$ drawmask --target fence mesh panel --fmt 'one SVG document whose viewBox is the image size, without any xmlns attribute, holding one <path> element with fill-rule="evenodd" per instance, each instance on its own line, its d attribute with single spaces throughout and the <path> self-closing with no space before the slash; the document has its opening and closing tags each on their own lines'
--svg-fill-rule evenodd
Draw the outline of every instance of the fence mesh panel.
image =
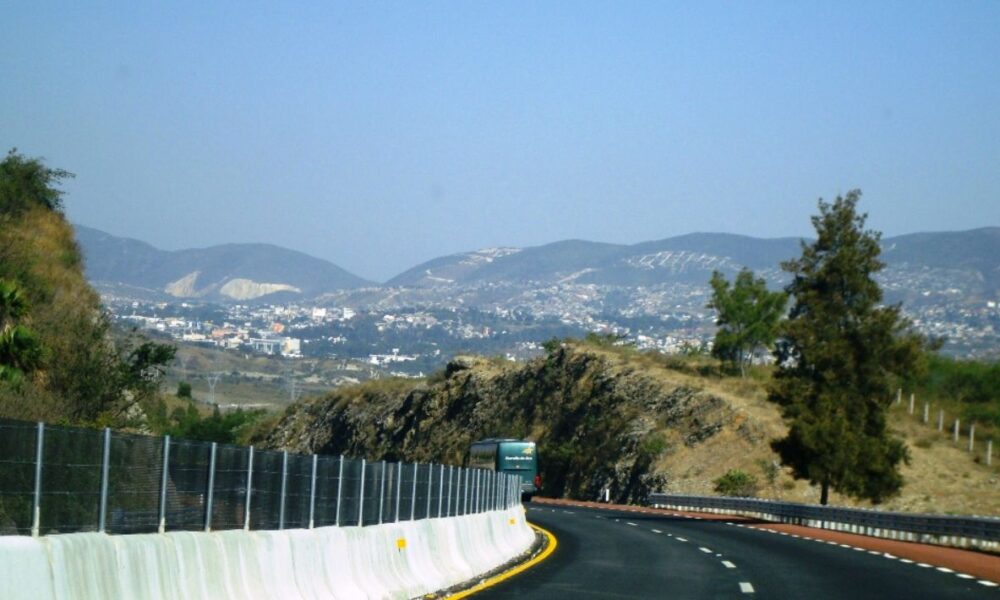
<svg viewBox="0 0 1000 600">
<path fill-rule="evenodd" d="M 0 535 L 30 534 L 32 525 L 35 481 L 35 462 L 37 438 L 37 424 L 0 419 Z"/>
<path fill-rule="evenodd" d="M 411 519 L 411 508 L 413 505 L 412 497 L 415 465 L 403 463 L 402 468 L 402 474 L 400 482 L 399 520 L 403 521 Z"/>
<path fill-rule="evenodd" d="M 107 517 L 106 532 L 122 534 L 156 531 L 159 524 L 160 494 L 162 475 L 163 438 L 122 434 L 113 434 L 110 443 Z"/>
<path fill-rule="evenodd" d="M 102 485 L 107 484 L 104 530 L 114 534 L 157 532 L 162 520 L 167 531 L 186 531 L 243 529 L 249 508 L 250 528 L 259 530 L 333 525 L 353 526 L 472 513 L 471 471 L 441 465 L 370 462 L 340 457 L 294 455 L 270 451 L 252 451 L 247 447 L 219 444 L 210 443 L 47 425 L 43 427 L 39 498 L 39 534 L 96 531 L 100 528 Z M 0 419 L 0 535 L 32 534 L 36 480 L 36 455 L 39 445 L 38 424 Z M 107 482 L 103 480 L 107 439 Z"/>
<path fill-rule="evenodd" d="M 318 527 L 336 525 L 336 517 L 340 457 L 331 457 L 319 456 L 317 462 L 317 487 L 316 492 L 314 525 Z"/>
<path fill-rule="evenodd" d="M 249 448 L 218 444 L 216 450 L 216 458 L 213 488 L 211 529 L 216 530 L 239 529 L 244 527 L 249 458 Z"/>
<path fill-rule="evenodd" d="M 359 507 L 361 480 L 362 460 L 344 459 L 344 481 L 342 493 L 340 519 L 340 525 L 345 526 L 355 526 L 359 524 L 358 520 L 360 512 Z"/>
<path fill-rule="evenodd" d="M 103 436 L 101 431 L 54 426 L 46 426 L 44 437 L 40 533 L 44 534 L 94 531 L 98 529 L 103 448 Z"/>
<path fill-rule="evenodd" d="M 281 487 L 283 456 L 283 452 L 265 451 L 255 451 L 252 482 L 252 496 L 250 514 L 250 529 L 278 529 L 280 517 Z"/>
<path fill-rule="evenodd" d="M 288 472 L 286 488 L 284 528 L 308 528 L 312 482 L 312 456 L 289 454 L 288 459 Z"/>
<path fill-rule="evenodd" d="M 169 454 L 166 523 L 166 530 L 202 530 L 205 525 L 205 517 L 210 457 L 210 444 L 193 441 L 171 439 Z"/>
</svg>

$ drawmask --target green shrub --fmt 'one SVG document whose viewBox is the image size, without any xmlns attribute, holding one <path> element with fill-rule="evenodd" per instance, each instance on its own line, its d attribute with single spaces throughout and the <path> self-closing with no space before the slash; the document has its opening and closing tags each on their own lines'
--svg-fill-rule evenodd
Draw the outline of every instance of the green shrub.
<svg viewBox="0 0 1000 600">
<path fill-rule="evenodd" d="M 759 484 L 757 478 L 753 475 L 739 469 L 731 469 L 723 475 L 715 480 L 715 491 L 720 494 L 725 496 L 744 497 L 751 497 L 756 496 L 759 488 Z"/>
</svg>

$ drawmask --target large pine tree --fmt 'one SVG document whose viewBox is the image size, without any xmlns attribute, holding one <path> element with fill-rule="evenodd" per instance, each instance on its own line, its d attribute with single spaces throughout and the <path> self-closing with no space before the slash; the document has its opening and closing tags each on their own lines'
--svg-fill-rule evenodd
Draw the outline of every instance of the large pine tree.
<svg viewBox="0 0 1000 600">
<path fill-rule="evenodd" d="M 850 496 L 879 502 L 897 493 L 904 483 L 898 467 L 909 458 L 905 445 L 888 431 L 886 417 L 895 377 L 906 375 L 918 367 L 925 340 L 913 332 L 898 305 L 884 306 L 882 292 L 874 277 L 884 266 L 880 259 L 880 233 L 864 229 L 867 215 L 856 212 L 860 191 L 853 191 L 829 204 L 819 200 L 819 214 L 811 219 L 818 237 L 811 245 L 803 242 L 801 258 L 781 264 L 793 277 L 786 290 L 795 300 L 776 348 L 778 368 L 769 391 L 769 399 L 779 404 L 789 430 L 787 436 L 771 444 L 796 476 L 821 486 L 821 504 L 827 504 L 830 488 Z"/>
</svg>

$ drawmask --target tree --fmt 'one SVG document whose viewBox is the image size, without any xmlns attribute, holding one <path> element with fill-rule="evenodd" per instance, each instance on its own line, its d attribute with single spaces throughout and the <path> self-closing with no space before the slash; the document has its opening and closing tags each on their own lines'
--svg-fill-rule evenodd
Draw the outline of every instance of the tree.
<svg viewBox="0 0 1000 600">
<path fill-rule="evenodd" d="M 819 214 L 811 218 L 818 237 L 812 244 L 802 243 L 802 257 L 781 264 L 793 277 L 786 290 L 795 300 L 776 347 L 778 368 L 769 389 L 769 399 L 779 405 L 789 432 L 771 445 L 795 476 L 821 486 L 821 504 L 827 504 L 830 489 L 855 497 L 879 502 L 899 492 L 903 482 L 898 466 L 909 459 L 905 444 L 887 431 L 886 412 L 892 399 L 893 379 L 918 369 L 927 340 L 913 332 L 909 322 L 901 316 L 900 305 L 882 306 L 882 291 L 873 276 L 885 266 L 880 260 L 880 233 L 863 229 L 867 216 L 856 211 L 861 191 L 853 191 L 829 204 L 819 200 Z"/>
<path fill-rule="evenodd" d="M 4 160 L 0 162 L 0 214 L 16 214 L 34 205 L 40 205 L 55 211 L 61 210 L 61 199 L 63 192 L 55 187 L 62 179 L 75 177 L 72 173 L 61 169 L 53 169 L 45 166 L 40 158 L 27 158 L 17 152 L 16 148 L 10 150 Z"/>
<path fill-rule="evenodd" d="M 784 312 L 788 296 L 782 291 L 770 292 L 762 278 L 755 279 L 752 272 L 744 267 L 737 276 L 732 286 L 719 271 L 714 272 L 710 284 L 714 292 L 707 307 L 717 310 L 716 324 L 718 328 L 713 345 L 712 355 L 729 364 L 745 377 L 755 351 L 759 348 L 769 348 L 775 341 L 779 322 Z"/>
</svg>

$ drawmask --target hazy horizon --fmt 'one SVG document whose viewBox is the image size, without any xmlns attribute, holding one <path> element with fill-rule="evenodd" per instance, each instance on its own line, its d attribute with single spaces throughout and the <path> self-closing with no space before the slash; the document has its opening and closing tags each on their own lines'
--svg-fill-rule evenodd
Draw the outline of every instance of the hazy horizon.
<svg viewBox="0 0 1000 600">
<path fill-rule="evenodd" d="M 431 258 L 488 247 L 530 247 L 570 239 L 627 245 L 697 232 L 728 233 L 764 238 L 810 236 L 817 202 L 860 187 L 869 227 L 890 236 L 929 231 L 958 231 L 1000 225 L 1000 2 L 791 5 L 765 2 L 752 4 L 572 3 L 477 5 L 445 3 L 322 4 L 301 6 L 179 3 L 149 9 L 127 4 L 95 7 L 60 2 L 9 7 L 0 26 L 0 63 L 6 90 L 0 97 L 0 144 L 77 174 L 66 183 L 66 213 L 73 222 L 170 250 L 234 243 L 270 243 L 326 259 L 362 277 L 381 282 Z"/>
</svg>

